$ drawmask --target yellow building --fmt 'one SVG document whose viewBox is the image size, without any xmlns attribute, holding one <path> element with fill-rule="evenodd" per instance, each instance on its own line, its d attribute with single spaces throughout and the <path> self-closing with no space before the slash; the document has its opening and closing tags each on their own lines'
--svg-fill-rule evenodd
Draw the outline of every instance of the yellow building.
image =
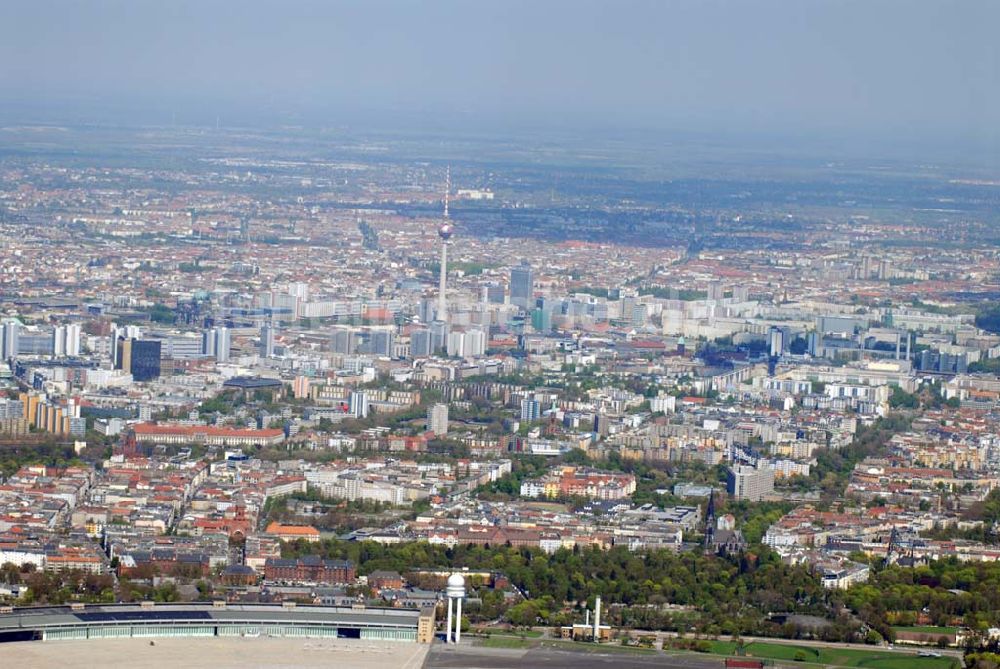
<svg viewBox="0 0 1000 669">
<path fill-rule="evenodd" d="M 435 633 L 436 611 L 436 607 L 428 607 L 421 609 L 417 624 L 417 643 L 433 643 Z"/>
</svg>

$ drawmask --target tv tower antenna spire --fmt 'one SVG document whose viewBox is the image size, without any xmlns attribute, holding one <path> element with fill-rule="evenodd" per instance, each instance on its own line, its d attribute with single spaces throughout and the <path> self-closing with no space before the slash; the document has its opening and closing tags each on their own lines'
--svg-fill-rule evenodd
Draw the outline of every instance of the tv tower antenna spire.
<svg viewBox="0 0 1000 669">
<path fill-rule="evenodd" d="M 444 196 L 444 210 L 443 214 L 445 219 L 449 218 L 450 189 L 450 165 L 448 165 L 446 169 L 446 186 Z"/>
<path fill-rule="evenodd" d="M 446 185 L 444 203 L 444 219 L 439 228 L 439 236 L 441 240 L 441 252 L 439 286 L 437 321 L 448 322 L 446 294 L 447 259 L 447 248 L 453 232 L 453 228 L 449 216 L 450 186 L 450 164 L 446 172 Z"/>
</svg>

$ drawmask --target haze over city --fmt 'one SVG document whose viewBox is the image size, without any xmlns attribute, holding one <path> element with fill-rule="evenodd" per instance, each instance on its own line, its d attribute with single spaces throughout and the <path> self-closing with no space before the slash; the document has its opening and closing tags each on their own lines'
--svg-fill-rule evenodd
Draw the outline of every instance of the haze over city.
<svg viewBox="0 0 1000 669">
<path fill-rule="evenodd" d="M 980 155 L 997 150 L 996 120 L 1000 114 L 1000 56 L 992 28 L 1000 22 L 1000 6 L 987 0 L 964 2 L 634 2 L 311 2 L 6 2 L 0 10 L 0 58 L 7 64 L 0 75 L 6 117 L 17 117 L 21 109 L 51 119 L 163 124 L 173 120 L 211 126 L 219 116 L 229 125 L 306 123 L 312 125 L 395 123 L 434 129 L 580 128 L 603 132 L 641 130 L 715 133 L 744 140 L 760 134 L 816 140 L 905 140 L 938 148 L 956 140 Z"/>
</svg>

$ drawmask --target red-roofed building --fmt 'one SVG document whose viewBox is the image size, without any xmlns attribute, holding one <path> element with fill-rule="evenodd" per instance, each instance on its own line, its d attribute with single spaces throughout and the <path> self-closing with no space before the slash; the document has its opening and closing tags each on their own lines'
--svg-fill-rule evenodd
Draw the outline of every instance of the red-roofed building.
<svg viewBox="0 0 1000 669">
<path fill-rule="evenodd" d="M 291 541 L 299 539 L 304 539 L 310 542 L 318 542 L 320 538 L 320 533 L 316 528 L 309 526 L 283 525 L 277 522 L 271 522 L 266 529 L 266 534 L 274 536 L 282 540 Z"/>
</svg>

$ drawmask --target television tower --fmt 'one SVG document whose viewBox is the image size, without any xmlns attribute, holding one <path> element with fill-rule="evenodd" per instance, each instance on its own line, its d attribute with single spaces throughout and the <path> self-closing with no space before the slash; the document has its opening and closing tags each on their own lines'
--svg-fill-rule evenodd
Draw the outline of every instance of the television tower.
<svg viewBox="0 0 1000 669">
<path fill-rule="evenodd" d="M 448 318 L 446 296 L 447 254 L 447 248 L 453 232 L 453 228 L 449 216 L 450 182 L 450 166 L 448 166 L 446 174 L 446 187 L 444 197 L 444 218 L 438 230 L 439 236 L 442 240 L 441 247 L 438 312 L 436 321 L 447 322 Z"/>
</svg>

